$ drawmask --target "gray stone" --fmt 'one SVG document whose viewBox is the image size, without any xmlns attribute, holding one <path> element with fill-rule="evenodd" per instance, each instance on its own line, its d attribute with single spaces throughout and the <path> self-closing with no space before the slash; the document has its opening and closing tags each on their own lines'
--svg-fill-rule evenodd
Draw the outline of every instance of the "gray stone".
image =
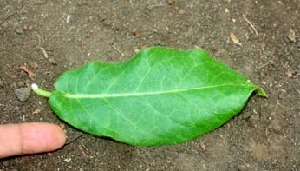
<svg viewBox="0 0 300 171">
<path fill-rule="evenodd" d="M 28 88 L 20 88 L 15 90 L 15 94 L 19 101 L 20 100 L 22 102 L 27 101 L 30 96 L 30 89 Z"/>
<path fill-rule="evenodd" d="M 290 30 L 288 37 L 291 42 L 294 43 L 296 42 L 296 32 L 294 30 Z"/>
<path fill-rule="evenodd" d="M 24 30 L 19 28 L 20 29 L 16 29 L 16 33 L 20 35 L 22 35 L 24 32 Z"/>
</svg>

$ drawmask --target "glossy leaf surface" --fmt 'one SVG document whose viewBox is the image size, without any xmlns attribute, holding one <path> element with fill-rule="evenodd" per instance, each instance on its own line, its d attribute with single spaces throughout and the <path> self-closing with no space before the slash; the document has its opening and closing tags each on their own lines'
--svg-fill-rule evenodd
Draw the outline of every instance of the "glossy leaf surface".
<svg viewBox="0 0 300 171">
<path fill-rule="evenodd" d="M 250 95 L 255 91 L 260 95 L 265 95 L 264 91 L 235 71 L 215 60 L 204 50 L 193 50 L 185 51 L 155 47 L 140 51 L 132 60 L 125 62 L 113 63 L 95 62 L 89 63 L 80 68 L 66 72 L 55 82 L 55 89 L 50 96 L 50 104 L 55 113 L 63 120 L 75 127 L 96 136 L 107 136 L 119 141 L 138 146 L 151 146 L 177 144 L 188 141 L 213 130 L 219 127 L 242 110 Z"/>
</svg>

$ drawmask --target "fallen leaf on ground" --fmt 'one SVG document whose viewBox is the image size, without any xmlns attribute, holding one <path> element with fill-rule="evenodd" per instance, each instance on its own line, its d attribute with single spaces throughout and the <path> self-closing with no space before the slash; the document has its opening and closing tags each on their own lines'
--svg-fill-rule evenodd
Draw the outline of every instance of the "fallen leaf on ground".
<svg viewBox="0 0 300 171">
<path fill-rule="evenodd" d="M 22 64 L 19 68 L 22 70 L 27 73 L 30 78 L 34 78 L 36 74 L 25 66 L 23 65 Z"/>
</svg>

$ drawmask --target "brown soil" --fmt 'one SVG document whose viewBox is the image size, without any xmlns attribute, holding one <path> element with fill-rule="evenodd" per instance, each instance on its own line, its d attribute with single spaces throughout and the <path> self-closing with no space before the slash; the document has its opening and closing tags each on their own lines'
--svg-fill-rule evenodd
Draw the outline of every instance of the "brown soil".
<svg viewBox="0 0 300 171">
<path fill-rule="evenodd" d="M 295 171 L 300 169 L 300 51 L 300 5 L 298 0 L 286 0 L 276 1 L 264 0 L 256 1 L 252 0 L 240 1 L 226 0 L 222 1 L 150 0 L 145 1 L 129 0 L 117 1 L 67 0 L 63 1 L 33 0 L 28 1 L 18 0 L 0 0 L 0 123 L 14 123 L 34 121 L 42 121 L 63 124 L 68 136 L 68 142 L 63 148 L 53 153 L 9 158 L 0 161 L 0 170 L 211 170 L 219 170 L 290 170 Z M 55 79 L 65 71 L 91 61 L 125 61 L 135 54 L 135 50 L 155 45 L 165 46 L 182 49 L 189 49 L 198 47 L 208 50 L 215 57 L 247 76 L 254 82 L 266 90 L 268 98 L 253 96 L 249 101 L 243 112 L 222 127 L 191 142 L 179 145 L 151 148 L 141 148 L 94 137 L 73 128 L 59 120 L 50 109 L 46 99 L 32 93 L 29 99 L 23 97 L 24 102 L 19 101 L 14 93 L 16 89 L 27 87 L 33 80 L 45 89 L 52 90 Z M 31 78 L 24 68 L 36 75 Z M 231 33 L 240 41 L 234 43 Z"/>
</svg>

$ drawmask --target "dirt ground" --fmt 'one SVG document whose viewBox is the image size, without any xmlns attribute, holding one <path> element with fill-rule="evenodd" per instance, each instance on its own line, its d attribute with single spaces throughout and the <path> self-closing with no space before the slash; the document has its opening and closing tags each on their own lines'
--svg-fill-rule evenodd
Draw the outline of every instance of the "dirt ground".
<svg viewBox="0 0 300 171">
<path fill-rule="evenodd" d="M 200 170 L 219 171 L 286 170 L 295 171 L 300 170 L 300 21 L 300 0 L 283 0 L 279 1 L 261 0 L 226 0 L 222 1 L 216 0 L 207 1 L 201 0 L 147 0 L 143 1 L 133 0 L 73 0 L 52 0 L 0 0 L 0 124 L 36 121 L 42 121 L 54 123 L 64 126 L 68 136 L 67 144 L 63 148 L 52 153 L 9 158 L 0 161 L 0 170 L 105 170 Z M 137 50 L 151 46 L 163 46 L 181 49 L 203 48 L 207 50 L 216 58 L 242 73 L 266 90 L 268 98 L 252 96 L 244 110 L 237 116 L 220 128 L 193 141 L 179 145 L 149 148 L 135 147 L 91 136 L 73 128 L 59 120 L 50 109 L 46 98 L 38 96 L 31 92 L 29 98 L 25 97 L 29 89 L 19 89 L 28 87 L 32 82 L 36 82 L 45 89 L 52 90 L 55 79 L 68 69 L 78 67 L 89 61 L 122 61 L 130 59 Z"/>
</svg>

